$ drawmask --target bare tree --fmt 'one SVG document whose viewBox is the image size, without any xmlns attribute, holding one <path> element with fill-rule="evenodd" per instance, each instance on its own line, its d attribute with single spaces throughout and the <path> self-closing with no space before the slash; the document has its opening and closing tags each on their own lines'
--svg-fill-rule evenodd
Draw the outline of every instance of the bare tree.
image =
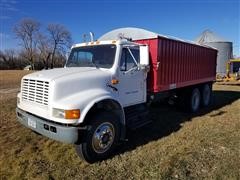
<svg viewBox="0 0 240 180">
<path fill-rule="evenodd" d="M 59 54 L 63 54 L 66 53 L 67 49 L 69 49 L 72 43 L 72 40 L 70 32 L 62 25 L 58 24 L 49 24 L 47 28 L 48 31 L 50 35 L 50 41 L 52 45 L 51 58 L 51 68 L 53 68 L 55 63 L 55 56 L 57 51 L 61 53 Z"/>
<path fill-rule="evenodd" d="M 55 62 L 54 67 L 62 67 L 65 65 L 66 59 L 66 55 L 64 51 L 64 55 L 62 52 L 62 55 L 60 51 L 57 51 L 55 57 Z"/>
<path fill-rule="evenodd" d="M 16 67 L 16 62 L 17 64 L 16 59 L 17 59 L 16 55 L 16 52 L 12 49 L 8 49 L 6 50 L 3 52 L 4 51 L 0 51 L 0 59 L 1 69 L 15 69 Z"/>
<path fill-rule="evenodd" d="M 37 35 L 39 31 L 40 27 L 40 23 L 33 19 L 31 19 L 25 18 L 27 19 L 23 19 L 14 27 L 14 31 L 17 37 L 20 41 L 23 48 L 24 53 L 23 53 L 25 57 L 29 62 L 32 67 L 33 70 L 34 68 L 34 60 L 36 56 L 37 50 L 36 45 L 37 47 Z"/>
<path fill-rule="evenodd" d="M 38 43 L 37 47 L 39 51 L 39 60 L 41 60 L 43 62 L 45 70 L 46 69 L 50 68 L 49 67 L 49 62 L 51 55 L 51 51 L 50 44 L 47 37 L 44 35 L 40 33 L 38 35 Z"/>
</svg>

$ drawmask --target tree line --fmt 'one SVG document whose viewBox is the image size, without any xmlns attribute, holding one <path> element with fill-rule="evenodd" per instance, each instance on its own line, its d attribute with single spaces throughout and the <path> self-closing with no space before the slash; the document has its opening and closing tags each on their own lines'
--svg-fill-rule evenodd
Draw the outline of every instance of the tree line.
<svg viewBox="0 0 240 180">
<path fill-rule="evenodd" d="M 70 49 L 72 42 L 71 34 L 66 27 L 60 24 L 53 24 L 55 23 L 48 24 L 44 31 L 41 30 L 41 25 L 36 19 L 25 18 L 20 21 L 14 26 L 13 31 L 20 44 L 20 50 L 12 49 L 3 50 L 5 51 L 0 50 L 0 69 L 22 69 L 28 65 L 32 70 L 39 69 L 47 69 L 57 67 L 61 67 L 65 64 L 66 58 L 67 53 Z"/>
</svg>

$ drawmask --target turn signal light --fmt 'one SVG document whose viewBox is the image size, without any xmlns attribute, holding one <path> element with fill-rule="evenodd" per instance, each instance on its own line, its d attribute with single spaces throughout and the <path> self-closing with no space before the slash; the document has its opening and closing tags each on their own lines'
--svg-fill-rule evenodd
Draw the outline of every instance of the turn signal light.
<svg viewBox="0 0 240 180">
<path fill-rule="evenodd" d="M 65 112 L 65 119 L 79 119 L 80 117 L 80 110 L 78 109 L 74 109 L 76 110 L 67 110 L 63 111 Z"/>
</svg>

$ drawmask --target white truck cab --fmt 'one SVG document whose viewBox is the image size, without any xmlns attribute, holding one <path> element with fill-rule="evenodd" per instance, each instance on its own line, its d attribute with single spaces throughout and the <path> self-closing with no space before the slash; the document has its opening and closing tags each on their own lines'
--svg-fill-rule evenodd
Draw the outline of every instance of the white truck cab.
<svg viewBox="0 0 240 180">
<path fill-rule="evenodd" d="M 108 157 L 113 150 L 120 139 L 124 139 L 126 125 L 125 108 L 135 105 L 146 103 L 147 91 L 146 83 L 149 61 L 149 51 L 147 45 L 138 44 L 124 39 L 109 41 L 96 41 L 77 44 L 72 46 L 70 55 L 64 68 L 60 68 L 40 71 L 24 76 L 21 82 L 21 90 L 17 97 L 17 109 L 16 109 L 18 120 L 27 127 L 47 137 L 63 142 L 75 144 L 78 154 L 88 162 L 94 162 Z"/>
</svg>

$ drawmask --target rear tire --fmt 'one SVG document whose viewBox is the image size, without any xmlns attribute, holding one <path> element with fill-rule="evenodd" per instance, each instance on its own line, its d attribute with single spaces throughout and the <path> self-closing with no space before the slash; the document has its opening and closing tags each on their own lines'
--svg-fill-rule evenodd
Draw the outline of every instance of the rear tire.
<svg viewBox="0 0 240 180">
<path fill-rule="evenodd" d="M 200 92 L 198 88 L 193 88 L 191 92 L 191 95 L 188 101 L 190 111 L 194 113 L 198 111 L 199 110 L 201 97 Z"/>
<path fill-rule="evenodd" d="M 120 130 L 118 118 L 113 113 L 109 112 L 101 112 L 103 113 L 98 113 L 97 115 L 90 119 L 89 128 L 83 138 L 83 142 L 80 144 L 75 146 L 76 151 L 78 155 L 88 163 L 92 163 L 103 160 L 111 156 L 119 140 L 120 136 Z"/>
<path fill-rule="evenodd" d="M 186 89 L 186 88 L 178 92 L 177 96 L 178 96 L 177 104 L 179 108 L 186 112 L 197 112 L 199 109 L 200 103 L 200 99 L 201 97 L 200 92 L 198 88 L 190 88 Z"/>
<path fill-rule="evenodd" d="M 212 95 L 212 85 L 210 84 L 204 84 L 202 88 L 201 89 L 201 105 L 204 107 L 210 106 L 208 105 L 211 103 Z"/>
</svg>

